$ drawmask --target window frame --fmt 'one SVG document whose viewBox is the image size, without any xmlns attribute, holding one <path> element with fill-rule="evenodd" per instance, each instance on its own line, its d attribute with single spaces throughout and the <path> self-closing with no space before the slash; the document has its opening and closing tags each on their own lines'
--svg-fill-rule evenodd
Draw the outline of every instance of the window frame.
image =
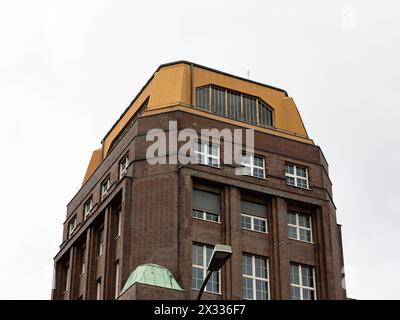
<svg viewBox="0 0 400 320">
<path fill-rule="evenodd" d="M 204 152 L 203 152 L 196 150 L 196 146 L 194 147 L 195 163 L 196 164 L 206 165 L 207 166 L 217 168 L 221 168 L 220 155 L 220 145 L 216 144 L 213 144 L 207 141 L 207 142 L 202 141 L 198 141 L 195 145 L 199 145 L 204 146 Z M 209 152 L 212 147 L 216 147 L 218 155 L 213 155 Z M 217 165 L 208 164 L 210 159 L 217 160 Z M 204 159 L 206 163 L 200 162 L 198 162 L 198 155 L 200 155 L 202 160 L 204 156 Z"/>
<path fill-rule="evenodd" d="M 308 167 L 291 163 L 286 162 L 284 171 L 285 171 L 285 177 L 286 183 L 287 185 L 307 190 L 310 190 L 310 185 L 309 178 Z M 300 168 L 305 170 L 306 177 L 298 176 L 297 173 L 297 168 Z M 286 170 L 287 165 L 288 166 L 293 166 L 293 170 L 294 174 L 288 173 Z M 305 180 L 306 182 L 306 187 L 304 187 L 298 184 L 298 180 Z M 293 184 L 289 183 L 287 178 L 293 178 L 295 182 L 295 184 Z"/>
<path fill-rule="evenodd" d="M 257 280 L 265 282 L 267 282 L 267 286 L 268 290 L 267 295 L 267 299 L 265 300 L 270 300 L 270 291 L 269 270 L 269 258 L 264 256 L 255 255 L 246 253 L 242 253 L 242 279 L 244 278 L 248 278 L 252 280 L 253 290 L 253 298 L 255 299 L 250 299 L 243 297 L 244 300 L 257 300 L 256 297 L 257 296 L 256 289 L 256 284 Z M 256 266 L 255 262 L 256 258 L 260 258 L 266 261 L 266 277 L 268 278 L 257 277 L 255 272 Z M 247 256 L 252 258 L 252 276 L 244 274 L 243 269 L 244 260 L 244 256 Z M 244 280 L 243 283 L 242 289 L 244 292 Z M 258 300 L 261 301 L 265 301 L 263 300 Z"/>
<path fill-rule="evenodd" d="M 77 218 L 76 214 L 69 220 L 68 225 L 68 239 L 71 238 L 71 237 L 74 233 L 77 227 Z M 72 229 L 71 227 L 72 225 Z"/>
<path fill-rule="evenodd" d="M 292 287 L 295 287 L 300 289 L 300 300 L 301 300 L 308 301 L 304 299 L 303 298 L 303 289 L 305 289 L 313 291 L 314 295 L 314 300 L 318 300 L 317 297 L 317 289 L 315 273 L 315 267 L 303 264 L 292 262 L 290 264 L 290 282 L 291 280 L 290 287 L 292 291 Z M 302 269 L 305 268 L 311 268 L 312 272 L 313 280 L 314 287 L 309 287 L 302 284 L 303 280 L 303 274 Z M 292 265 L 298 266 L 299 268 L 299 284 L 293 284 L 292 281 Z M 291 300 L 294 300 L 292 294 L 291 292 Z"/>
<path fill-rule="evenodd" d="M 81 246 L 81 261 L 80 266 L 81 271 L 80 276 L 82 276 L 86 271 L 86 244 L 85 244 Z"/>
<path fill-rule="evenodd" d="M 118 208 L 116 211 L 117 224 L 116 227 L 116 234 L 115 239 L 117 239 L 121 236 L 122 228 L 122 210 L 121 208 Z"/>
<path fill-rule="evenodd" d="M 101 200 L 104 200 L 108 194 L 108 192 L 110 189 L 111 185 L 110 176 L 108 176 L 102 181 L 101 186 Z M 107 188 L 105 191 L 104 186 L 106 184 L 107 184 Z"/>
<path fill-rule="evenodd" d="M 260 155 L 250 154 L 242 154 L 241 161 L 242 175 L 249 176 L 261 179 L 265 179 L 266 178 L 265 161 L 265 157 Z M 260 158 L 261 158 L 263 163 L 263 167 L 258 166 L 254 164 L 255 157 Z M 254 175 L 254 169 L 259 169 L 263 171 L 263 176 L 261 177 Z M 250 164 L 243 162 L 243 157 L 247 157 L 248 155 L 250 158 Z M 250 168 L 250 174 L 245 174 L 243 170 L 245 166 L 245 168 Z"/>
<path fill-rule="evenodd" d="M 93 197 L 92 194 L 84 204 L 84 217 L 85 219 L 90 215 L 92 210 L 93 210 Z M 90 203 L 90 207 L 88 211 L 87 209 L 87 204 Z"/>
<path fill-rule="evenodd" d="M 288 238 L 292 240 L 299 241 L 307 243 L 314 244 L 313 229 L 313 218 L 311 215 L 297 212 L 295 211 L 290 211 L 292 210 L 288 211 Z M 310 226 L 309 228 L 301 226 L 299 223 L 299 215 L 307 217 L 309 220 Z M 300 239 L 300 233 L 299 229 L 304 229 L 302 230 L 310 231 L 310 235 L 311 241 Z M 297 238 L 294 238 L 290 237 L 289 232 L 289 227 L 295 228 L 296 230 L 296 234 Z M 289 214 L 292 214 L 296 216 L 296 225 L 291 224 L 289 221 Z"/>
<path fill-rule="evenodd" d="M 242 229 L 251 231 L 258 232 L 264 234 L 269 234 L 268 229 L 268 219 L 264 218 L 262 218 L 248 214 L 244 213 L 241 213 L 241 227 Z M 260 220 L 265 222 L 265 231 L 262 231 L 254 229 L 254 221 L 255 219 Z M 242 217 L 246 217 L 251 219 L 251 228 L 248 228 L 242 225 Z"/>
<path fill-rule="evenodd" d="M 121 160 L 120 160 L 118 168 L 119 168 L 119 179 L 121 179 L 125 176 L 127 172 L 127 168 L 128 168 L 130 163 L 129 159 L 129 155 L 127 152 Z M 123 169 L 122 167 L 123 164 Z"/>
<path fill-rule="evenodd" d="M 200 288 L 193 288 L 193 268 L 201 269 L 203 273 L 203 282 L 206 276 L 208 267 L 207 260 L 207 248 L 214 250 L 215 246 L 197 242 L 193 242 L 192 245 L 192 256 L 193 254 L 193 246 L 201 246 L 202 248 L 202 255 L 203 265 L 201 265 L 193 264 L 193 255 L 192 258 L 192 290 L 200 291 Z M 205 292 L 213 294 L 217 294 L 221 295 L 222 293 L 222 286 L 221 269 L 216 272 L 212 272 L 218 274 L 218 292 L 208 291 L 207 289 L 207 285 L 205 286 L 204 291 Z M 209 281 L 212 278 L 210 277 Z"/>
<path fill-rule="evenodd" d="M 97 258 L 101 257 L 104 253 L 105 246 L 104 231 L 104 225 L 101 225 L 98 229 L 98 253 Z"/>
<path fill-rule="evenodd" d="M 259 126 L 269 128 L 274 128 L 274 109 L 267 103 L 263 100 L 256 96 L 233 90 L 216 85 L 211 84 L 196 87 L 195 92 L 196 96 L 195 103 L 194 107 L 195 107 L 201 110 L 215 114 L 219 116 L 226 117 L 235 120 L 248 123 Z M 234 96 L 239 96 L 240 103 L 239 108 L 240 112 L 237 118 L 230 115 L 228 108 L 228 101 L 230 101 L 230 94 Z M 215 112 L 216 108 L 213 102 L 213 90 L 219 90 L 224 92 L 224 99 L 223 112 L 221 113 Z M 247 119 L 248 115 L 250 115 L 245 112 L 244 99 L 255 99 L 255 107 L 256 113 L 254 116 L 256 121 L 252 122 Z M 203 101 L 207 101 L 206 106 L 200 106 L 198 97 L 200 92 L 203 89 L 208 90 L 207 95 L 209 96 Z M 270 113 L 270 117 L 266 116 L 266 119 L 270 119 L 270 123 L 266 124 L 262 123 L 262 108 L 266 109 Z"/>
</svg>

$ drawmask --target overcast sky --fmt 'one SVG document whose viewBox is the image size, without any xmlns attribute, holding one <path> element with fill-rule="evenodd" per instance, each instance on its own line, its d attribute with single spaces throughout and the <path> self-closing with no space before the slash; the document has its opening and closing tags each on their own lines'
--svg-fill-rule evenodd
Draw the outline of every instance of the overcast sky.
<svg viewBox="0 0 400 320">
<path fill-rule="evenodd" d="M 50 299 L 53 259 L 60 245 L 67 204 L 80 187 L 92 150 L 99 147 L 103 137 L 159 65 L 167 62 L 184 59 L 244 77 L 250 72 L 250 79 L 284 88 L 296 102 L 310 137 L 322 148 L 329 163 L 338 220 L 343 226 L 343 240 L 348 296 L 360 299 L 400 299 L 400 208 L 399 201 L 400 161 L 400 90 L 400 20 L 400 1 L 215 1 L 99 1 L 34 1 L 0 0 L 0 9 L 0 186 L 0 299 Z"/>
</svg>

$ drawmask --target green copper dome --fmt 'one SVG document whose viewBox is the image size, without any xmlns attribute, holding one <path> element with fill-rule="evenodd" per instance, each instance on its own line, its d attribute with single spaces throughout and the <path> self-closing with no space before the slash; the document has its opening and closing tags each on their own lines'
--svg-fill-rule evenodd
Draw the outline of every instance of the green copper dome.
<svg viewBox="0 0 400 320">
<path fill-rule="evenodd" d="M 122 290 L 121 294 L 123 293 L 136 283 L 138 283 L 166 288 L 171 289 L 184 291 L 177 282 L 171 273 L 168 269 L 162 266 L 156 264 L 152 264 L 148 263 L 137 267 L 131 274 L 128 278 Z"/>
</svg>

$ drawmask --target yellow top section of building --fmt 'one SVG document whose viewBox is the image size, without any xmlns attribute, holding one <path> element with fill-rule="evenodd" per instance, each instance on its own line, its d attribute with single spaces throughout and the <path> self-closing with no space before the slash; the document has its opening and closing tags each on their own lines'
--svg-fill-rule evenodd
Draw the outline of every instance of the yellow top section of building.
<svg viewBox="0 0 400 320">
<path fill-rule="evenodd" d="M 309 138 L 297 108 L 293 100 L 284 90 L 249 80 L 185 61 L 179 61 L 160 66 L 103 139 L 102 144 L 102 159 L 108 154 L 113 142 L 128 123 L 135 115 L 141 106 L 146 102 L 147 106 L 142 116 L 165 112 L 173 110 L 179 110 L 204 116 L 236 125 L 303 142 L 313 145 L 313 141 Z M 221 88 L 246 95 L 254 97 L 267 104 L 272 109 L 273 125 L 269 127 L 263 127 L 206 111 L 196 107 L 196 88 L 208 85 Z M 94 170 L 101 161 L 97 153 L 92 158 L 90 165 L 91 173 L 87 172 L 85 176 L 84 184 Z"/>
</svg>

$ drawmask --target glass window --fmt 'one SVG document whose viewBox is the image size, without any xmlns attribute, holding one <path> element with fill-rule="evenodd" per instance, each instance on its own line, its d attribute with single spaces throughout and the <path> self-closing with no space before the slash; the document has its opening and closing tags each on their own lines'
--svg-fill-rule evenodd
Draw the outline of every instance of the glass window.
<svg viewBox="0 0 400 320">
<path fill-rule="evenodd" d="M 309 188 L 308 183 L 308 172 L 307 168 L 301 167 L 291 164 L 285 164 L 285 176 L 287 184 L 294 186 L 303 188 L 307 189 Z"/>
<path fill-rule="evenodd" d="M 193 189 L 192 198 L 192 217 L 204 220 L 215 222 L 220 222 L 220 198 L 219 194 L 208 192 L 201 190 Z"/>
<path fill-rule="evenodd" d="M 99 247 L 98 256 L 101 256 L 104 252 L 104 226 L 100 226 L 98 232 L 99 243 Z"/>
<path fill-rule="evenodd" d="M 267 209 L 265 205 L 247 201 L 241 199 L 241 228 L 266 233 L 267 231 Z"/>
<path fill-rule="evenodd" d="M 110 187 L 110 179 L 109 177 L 107 178 L 102 182 L 101 189 L 101 199 L 103 200 L 108 193 L 108 191 Z"/>
<path fill-rule="evenodd" d="M 293 300 L 316 300 L 315 288 L 314 273 L 314 268 L 308 266 L 297 264 L 291 263 L 291 291 Z"/>
<path fill-rule="evenodd" d="M 201 109 L 209 111 L 223 116 L 227 116 L 233 119 L 263 126 L 272 126 L 273 124 L 272 110 L 266 103 L 255 97 L 221 88 L 218 88 L 214 86 L 205 86 L 207 87 L 196 88 L 196 106 Z"/>
<path fill-rule="evenodd" d="M 91 212 L 93 208 L 93 200 L 92 195 L 89 199 L 89 200 L 86 201 L 84 205 L 84 217 L 86 218 Z"/>
<path fill-rule="evenodd" d="M 68 227 L 68 237 L 71 237 L 77 226 L 77 219 L 75 215 L 70 221 Z"/>
<path fill-rule="evenodd" d="M 219 146 L 217 146 L 207 143 L 202 142 L 200 143 L 195 144 L 194 149 L 194 153 L 196 157 L 196 163 L 212 166 L 217 167 L 219 167 Z"/>
<path fill-rule="evenodd" d="M 311 216 L 303 214 L 292 212 L 288 212 L 288 237 L 291 239 L 304 241 L 309 242 L 313 242 L 312 233 Z"/>
<path fill-rule="evenodd" d="M 259 178 L 265 178 L 265 164 L 264 157 L 253 155 L 247 154 L 244 155 L 242 155 L 241 162 L 242 170 L 242 174 L 244 175 L 248 175 L 253 176 Z"/>
<path fill-rule="evenodd" d="M 253 300 L 265 300 L 269 299 L 268 266 L 268 258 L 252 255 L 244 254 L 242 262 L 243 272 L 243 298 Z"/>
<path fill-rule="evenodd" d="M 206 276 L 208 265 L 209 264 L 214 247 L 198 243 L 193 243 L 192 248 L 192 289 L 200 289 L 204 280 Z M 213 272 L 205 288 L 206 292 L 216 293 L 220 293 L 220 275 L 221 271 Z"/>
<path fill-rule="evenodd" d="M 127 154 L 120 162 L 119 165 L 119 177 L 120 179 L 127 173 L 127 169 L 129 165 L 129 159 Z"/>
</svg>

